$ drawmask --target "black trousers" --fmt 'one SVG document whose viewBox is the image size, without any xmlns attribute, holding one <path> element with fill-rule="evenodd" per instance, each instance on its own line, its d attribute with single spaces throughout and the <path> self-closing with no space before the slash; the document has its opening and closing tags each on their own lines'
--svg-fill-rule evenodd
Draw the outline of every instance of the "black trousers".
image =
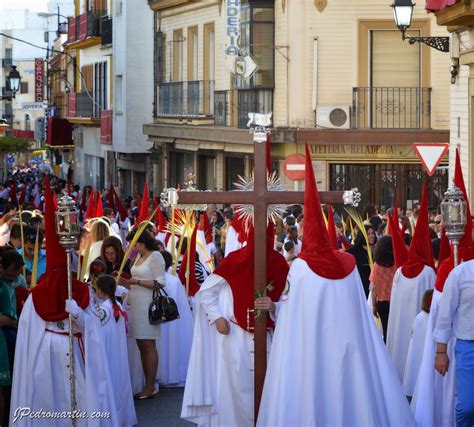
<svg viewBox="0 0 474 427">
<path fill-rule="evenodd" d="M 388 319 L 389 315 L 390 303 L 389 301 L 380 301 L 378 302 L 377 303 L 377 311 L 380 317 L 382 325 L 383 331 L 384 341 L 386 344 L 387 332 Z"/>
</svg>

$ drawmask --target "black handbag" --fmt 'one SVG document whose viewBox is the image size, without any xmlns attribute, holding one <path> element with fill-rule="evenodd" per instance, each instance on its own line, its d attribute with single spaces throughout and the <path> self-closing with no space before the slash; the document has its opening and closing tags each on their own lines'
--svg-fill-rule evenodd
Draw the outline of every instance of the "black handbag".
<svg viewBox="0 0 474 427">
<path fill-rule="evenodd" d="M 158 324 L 175 320 L 179 318 L 179 314 L 176 302 L 166 294 L 168 293 L 156 283 L 154 287 L 152 301 L 149 306 L 148 312 L 149 322 L 151 324 Z"/>
</svg>

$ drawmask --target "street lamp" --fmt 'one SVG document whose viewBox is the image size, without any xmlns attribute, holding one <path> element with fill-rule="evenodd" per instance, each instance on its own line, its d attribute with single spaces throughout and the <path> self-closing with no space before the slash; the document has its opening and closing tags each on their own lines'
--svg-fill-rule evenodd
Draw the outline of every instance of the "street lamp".
<svg viewBox="0 0 474 427">
<path fill-rule="evenodd" d="M 67 261 L 67 285 L 68 299 L 72 299 L 72 282 L 71 259 L 71 251 L 77 244 L 80 232 L 79 219 L 79 212 L 75 205 L 75 201 L 64 192 L 63 196 L 58 201 L 58 207 L 55 213 L 56 219 L 56 231 L 59 238 L 59 242 L 66 251 Z M 77 407 L 75 391 L 74 356 L 73 349 L 73 338 L 72 317 L 69 313 L 69 358 L 70 382 L 71 412 L 74 413 Z M 73 427 L 76 425 L 76 420 L 72 417 L 72 423 Z"/>
<path fill-rule="evenodd" d="M 12 98 L 15 98 L 15 94 L 19 91 L 21 82 L 21 77 L 19 72 L 17 71 L 16 66 L 12 66 L 12 68 L 7 78 L 9 83 L 10 88 L 12 92 Z"/>
<path fill-rule="evenodd" d="M 418 37 L 406 36 L 405 34 L 411 25 L 413 12 L 415 4 L 410 0 L 394 0 L 391 6 L 393 9 L 394 18 L 397 26 L 402 34 L 402 40 L 408 39 L 410 44 L 419 43 L 423 43 L 427 45 L 443 52 L 449 52 L 449 37 Z"/>
<path fill-rule="evenodd" d="M 464 235 L 464 229 L 467 223 L 467 202 L 465 201 L 463 192 L 453 183 L 444 194 L 444 198 L 441 204 L 441 211 L 443 222 L 446 232 L 447 237 L 453 245 L 454 259 L 454 265 L 457 266 L 459 262 L 458 259 L 458 247 L 460 241 Z"/>
</svg>

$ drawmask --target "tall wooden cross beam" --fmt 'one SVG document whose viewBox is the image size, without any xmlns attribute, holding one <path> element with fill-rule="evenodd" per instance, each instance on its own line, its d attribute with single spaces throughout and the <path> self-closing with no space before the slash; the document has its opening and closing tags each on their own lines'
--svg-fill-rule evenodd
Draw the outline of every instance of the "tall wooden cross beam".
<svg viewBox="0 0 474 427">
<path fill-rule="evenodd" d="M 267 186 L 266 153 L 265 143 L 254 142 L 254 162 L 255 166 L 254 177 L 254 191 L 195 192 L 191 191 L 183 191 L 178 193 L 179 198 L 178 205 L 225 204 L 254 204 L 254 282 L 255 290 L 264 291 L 267 285 L 266 276 L 266 262 L 267 258 L 266 249 L 267 206 L 271 204 L 304 204 L 304 192 L 288 191 L 268 191 Z M 257 418 L 266 370 L 266 337 L 267 327 L 266 316 L 256 319 L 254 325 L 255 359 L 255 421 Z M 334 204 L 343 202 L 343 191 L 321 191 L 320 198 L 322 203 Z"/>
</svg>

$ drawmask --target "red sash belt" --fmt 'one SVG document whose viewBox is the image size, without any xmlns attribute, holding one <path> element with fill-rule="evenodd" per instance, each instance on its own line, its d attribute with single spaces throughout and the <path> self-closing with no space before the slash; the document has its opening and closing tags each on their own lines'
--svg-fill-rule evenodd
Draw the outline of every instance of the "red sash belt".
<svg viewBox="0 0 474 427">
<path fill-rule="evenodd" d="M 83 340 L 83 336 L 81 332 L 78 332 L 73 334 L 74 337 L 78 339 L 78 343 L 83 363 L 85 363 L 84 345 Z M 65 336 L 69 336 L 69 332 L 62 332 L 56 331 L 46 328 L 45 329 L 46 332 L 50 332 L 56 334 Z"/>
</svg>

